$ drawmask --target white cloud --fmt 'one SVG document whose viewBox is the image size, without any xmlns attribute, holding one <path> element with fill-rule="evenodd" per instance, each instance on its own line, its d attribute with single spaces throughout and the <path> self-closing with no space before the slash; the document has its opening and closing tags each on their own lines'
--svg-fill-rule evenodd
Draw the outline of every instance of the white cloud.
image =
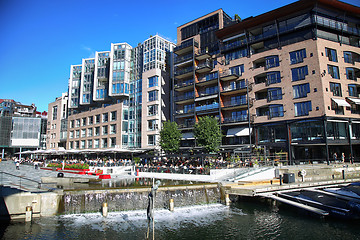
<svg viewBox="0 0 360 240">
<path fill-rule="evenodd" d="M 90 47 L 83 45 L 80 47 L 87 52 L 89 53 L 88 59 L 89 58 L 94 58 L 95 56 L 95 51 Z"/>
</svg>

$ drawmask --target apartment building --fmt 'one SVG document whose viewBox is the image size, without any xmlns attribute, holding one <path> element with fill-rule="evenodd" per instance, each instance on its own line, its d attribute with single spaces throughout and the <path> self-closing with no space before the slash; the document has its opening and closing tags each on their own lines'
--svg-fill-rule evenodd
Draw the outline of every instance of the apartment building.
<svg viewBox="0 0 360 240">
<path fill-rule="evenodd" d="M 66 148 L 67 130 L 67 125 L 68 97 L 68 93 L 63 93 L 61 97 L 56 98 L 54 102 L 50 103 L 48 106 L 48 113 L 47 130 L 46 149 L 53 149 L 57 150 Z"/>
<path fill-rule="evenodd" d="M 28 149 L 45 149 L 46 145 L 46 134 L 47 112 L 38 112 L 35 104 L 27 105 L 17 102 L 12 99 L 0 99 L 0 138 L 1 158 L 12 155 L 17 152 Z"/>
<path fill-rule="evenodd" d="M 183 148 L 196 146 L 192 133 L 192 128 L 198 117 L 206 115 L 218 117 L 224 137 L 222 147 L 225 152 L 231 152 L 251 143 L 265 148 L 271 152 L 287 152 L 290 161 L 300 161 L 306 159 L 331 159 L 333 153 L 360 158 L 360 113 L 359 109 L 360 71 L 360 8 L 335 0 L 301 0 L 296 2 L 263 14 L 242 20 L 229 18 L 221 9 L 178 27 L 178 44 L 174 51 L 176 55 L 175 60 L 173 119 L 179 124 L 183 134 Z"/>
<path fill-rule="evenodd" d="M 171 79 L 171 55 L 175 44 L 155 34 L 134 48 L 126 43 L 111 44 L 111 51 L 96 52 L 95 58 L 83 59 L 81 64 L 71 66 L 69 82 L 69 95 L 68 106 L 69 110 L 66 149 L 104 149 L 113 147 L 126 148 L 157 149 L 159 132 L 161 128 L 161 123 L 170 118 L 169 95 Z"/>
</svg>

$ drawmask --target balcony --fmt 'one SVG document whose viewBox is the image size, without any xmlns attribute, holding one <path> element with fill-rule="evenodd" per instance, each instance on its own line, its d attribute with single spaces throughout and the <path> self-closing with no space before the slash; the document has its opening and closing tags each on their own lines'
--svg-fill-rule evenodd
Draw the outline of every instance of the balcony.
<svg viewBox="0 0 360 240">
<path fill-rule="evenodd" d="M 194 108 L 189 108 L 191 109 L 181 109 L 176 111 L 176 115 L 182 115 L 194 113 Z"/>
<path fill-rule="evenodd" d="M 206 61 L 202 63 L 197 66 L 196 67 L 196 72 L 199 73 L 205 73 L 210 72 L 213 68 L 213 67 L 210 61 L 208 60 L 206 60 Z"/>
<path fill-rule="evenodd" d="M 200 86 L 204 86 L 213 84 L 217 83 L 218 79 L 218 78 L 217 74 L 210 74 L 206 76 L 198 80 L 200 81 L 195 85 Z M 216 71 L 215 73 L 217 73 Z"/>
<path fill-rule="evenodd" d="M 192 51 L 193 47 L 199 47 L 199 43 L 193 39 L 191 39 L 184 41 L 182 44 L 174 48 L 174 53 L 178 55 L 181 55 L 187 52 Z"/>
<path fill-rule="evenodd" d="M 228 117 L 224 118 L 222 123 L 224 124 L 231 123 L 243 122 L 247 122 L 248 120 L 248 116 L 246 115 L 241 115 L 243 116 L 232 117 Z"/>
<path fill-rule="evenodd" d="M 224 87 L 221 93 L 222 95 L 227 96 L 225 95 L 230 95 L 242 93 L 246 93 L 247 91 L 247 86 L 245 81 L 243 81 L 238 84 L 234 85 L 231 85 Z M 250 92 L 250 89 L 249 90 Z"/>
<path fill-rule="evenodd" d="M 208 50 L 206 48 L 205 50 L 197 51 L 199 52 L 195 55 L 195 59 L 199 61 L 201 61 L 211 58 L 211 56 Z"/>
<path fill-rule="evenodd" d="M 175 57 L 175 61 L 174 62 L 175 66 L 184 66 L 184 65 L 192 63 L 193 58 L 193 54 L 191 53 L 189 54 Z"/>
<path fill-rule="evenodd" d="M 226 70 L 220 73 L 220 80 L 224 81 L 228 81 L 235 80 L 239 78 L 239 75 L 233 72 L 229 69 L 227 70 Z"/>
<path fill-rule="evenodd" d="M 247 98 L 244 98 L 242 99 L 230 101 L 224 101 L 223 103 L 223 107 L 225 108 L 232 109 L 247 108 L 248 104 L 247 100 L 245 99 Z"/>
<path fill-rule="evenodd" d="M 194 80 L 192 79 L 188 80 L 178 81 L 179 82 L 175 83 L 175 90 L 178 91 L 185 91 L 189 89 L 193 86 L 194 82 Z"/>
<path fill-rule="evenodd" d="M 175 77 L 178 79 L 183 79 L 189 77 L 193 75 L 193 68 L 194 70 L 193 66 L 190 67 L 182 68 L 178 70 L 175 71 Z"/>
<path fill-rule="evenodd" d="M 246 46 L 247 42 L 247 39 L 239 39 L 237 40 L 232 42 L 224 43 L 222 44 L 220 48 L 221 52 L 222 53 L 223 53 L 240 48 Z"/>
<path fill-rule="evenodd" d="M 200 106 L 196 106 L 195 108 L 197 112 L 208 111 L 214 110 L 218 110 L 219 106 L 219 103 L 214 103 L 212 104 Z"/>
<path fill-rule="evenodd" d="M 178 125 L 179 129 L 189 128 L 193 128 L 195 124 L 195 121 L 189 121 L 179 124 Z"/>
<path fill-rule="evenodd" d="M 175 102 L 178 104 L 183 104 L 189 102 L 193 102 L 194 98 L 194 96 L 192 95 L 179 95 L 181 96 L 176 96 L 175 98 Z"/>
</svg>

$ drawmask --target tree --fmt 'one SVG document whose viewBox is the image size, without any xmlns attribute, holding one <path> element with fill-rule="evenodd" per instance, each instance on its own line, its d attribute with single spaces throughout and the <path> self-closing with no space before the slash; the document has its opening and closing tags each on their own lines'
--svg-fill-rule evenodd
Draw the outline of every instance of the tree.
<svg viewBox="0 0 360 240">
<path fill-rule="evenodd" d="M 199 146 L 202 146 L 207 153 L 220 151 L 219 150 L 219 148 L 221 144 L 222 139 L 222 135 L 220 127 L 218 121 L 218 119 L 213 117 L 206 116 L 204 117 L 200 117 L 198 122 L 195 124 L 194 133 L 195 138 Z"/>
<path fill-rule="evenodd" d="M 167 121 L 163 123 L 162 128 L 160 132 L 160 145 L 162 149 L 163 150 L 168 153 L 176 153 L 179 149 L 181 137 L 181 133 L 178 128 L 178 126 L 176 122 Z"/>
</svg>

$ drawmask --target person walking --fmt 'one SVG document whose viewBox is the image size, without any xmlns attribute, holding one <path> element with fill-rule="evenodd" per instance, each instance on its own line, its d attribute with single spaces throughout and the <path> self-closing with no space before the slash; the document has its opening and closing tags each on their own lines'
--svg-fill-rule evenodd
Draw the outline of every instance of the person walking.
<svg viewBox="0 0 360 240">
<path fill-rule="evenodd" d="M 341 155 L 342 162 L 345 163 L 345 154 L 343 152 Z"/>
<path fill-rule="evenodd" d="M 336 152 L 334 152 L 333 157 L 335 164 L 337 160 L 337 156 Z"/>
<path fill-rule="evenodd" d="M 20 160 L 17 159 L 15 160 L 16 170 L 20 170 L 20 166 L 19 168 L 20 164 Z"/>
</svg>

